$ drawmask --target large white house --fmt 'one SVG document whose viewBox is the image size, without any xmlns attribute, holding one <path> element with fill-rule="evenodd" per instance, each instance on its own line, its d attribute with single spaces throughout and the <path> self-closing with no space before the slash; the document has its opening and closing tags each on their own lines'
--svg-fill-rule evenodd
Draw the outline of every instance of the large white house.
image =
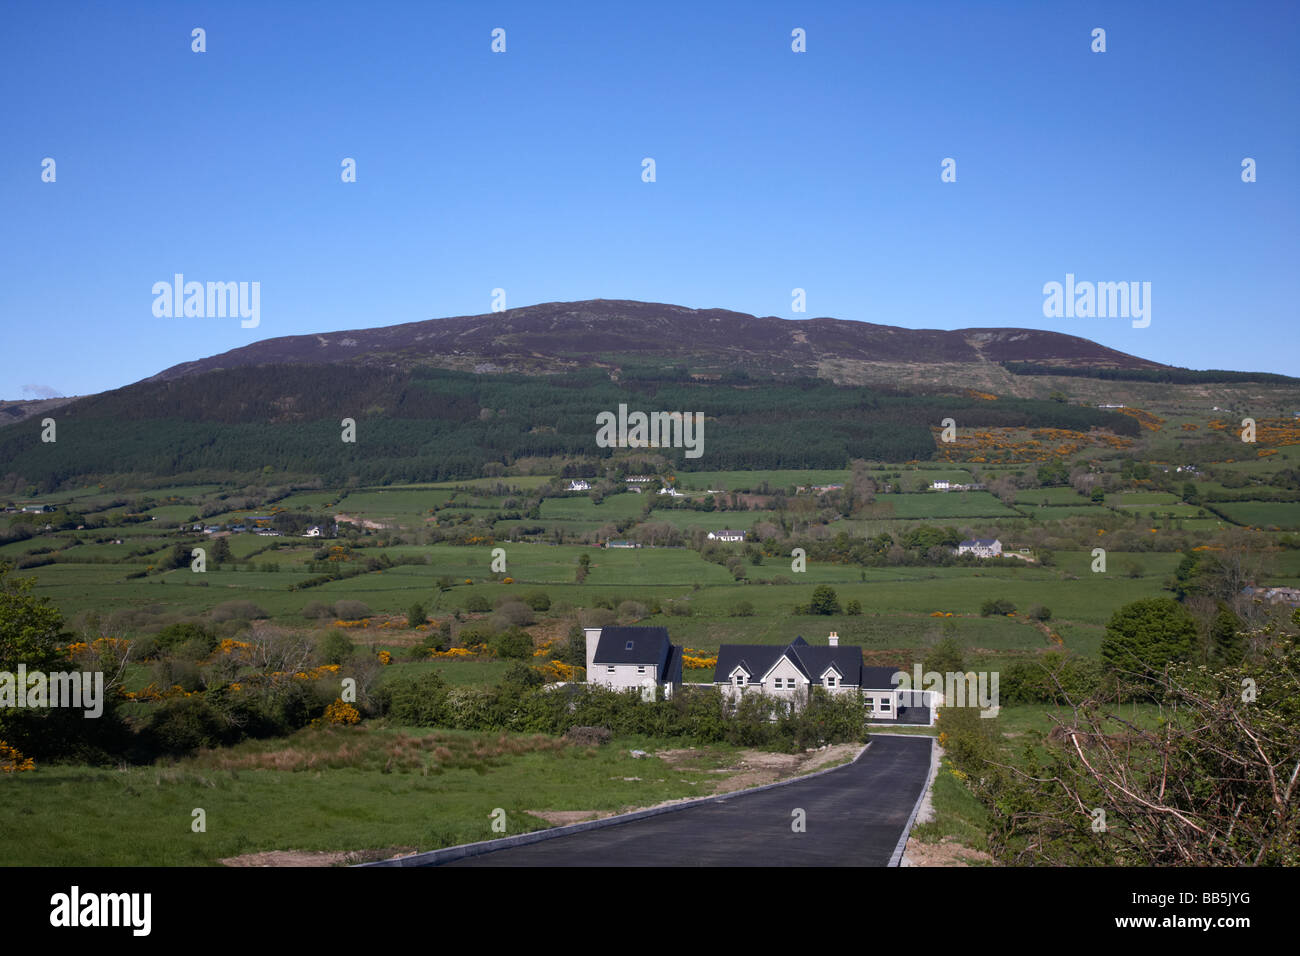
<svg viewBox="0 0 1300 956">
<path fill-rule="evenodd" d="M 741 530 L 722 529 L 722 530 L 708 532 L 706 539 L 711 540 L 730 542 L 743 542 L 745 539 L 745 532 Z"/>
<path fill-rule="evenodd" d="M 1002 556 L 1003 548 L 999 539 L 968 539 L 960 542 L 956 553 L 960 555 L 970 553 L 982 558 L 997 557 Z"/>
<path fill-rule="evenodd" d="M 572 491 L 586 491 L 590 490 L 590 484 L 588 481 L 580 479 L 570 480 L 567 490 Z"/>
<path fill-rule="evenodd" d="M 826 646 L 812 646 L 799 636 L 787 646 L 723 644 L 719 649 L 713 684 L 735 701 L 747 693 L 761 693 L 799 705 L 809 700 L 812 686 L 820 686 L 831 694 L 860 693 L 864 706 L 874 719 L 895 719 L 904 706 L 903 691 L 894 683 L 897 668 L 863 666 L 861 647 L 839 644 L 837 632 L 831 632 Z"/>
<path fill-rule="evenodd" d="M 682 648 L 671 644 L 666 627 L 611 626 L 599 628 L 585 628 L 587 669 L 587 682 L 618 690 L 654 688 L 656 698 L 668 699 L 682 684 Z"/>
</svg>

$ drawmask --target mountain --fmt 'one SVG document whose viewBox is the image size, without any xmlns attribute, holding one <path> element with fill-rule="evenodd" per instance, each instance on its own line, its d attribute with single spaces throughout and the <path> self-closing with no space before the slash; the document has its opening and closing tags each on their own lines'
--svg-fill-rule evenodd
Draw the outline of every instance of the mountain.
<svg viewBox="0 0 1300 956">
<path fill-rule="evenodd" d="M 145 381 L 166 381 L 204 372 L 252 366 L 350 363 L 396 369 L 424 365 L 471 371 L 517 371 L 536 374 L 594 365 L 685 363 L 698 370 L 744 368 L 750 371 L 835 377 L 834 369 L 850 372 L 861 366 L 933 365 L 937 364 L 990 365 L 1011 361 L 1085 368 L 1159 369 L 1165 366 L 1099 345 L 1081 337 L 1043 330 L 1009 329 L 918 330 L 832 318 L 792 319 L 624 300 L 591 300 L 540 304 L 501 312 L 422 321 L 378 328 L 268 339 L 214 356 L 170 367 Z"/>
</svg>

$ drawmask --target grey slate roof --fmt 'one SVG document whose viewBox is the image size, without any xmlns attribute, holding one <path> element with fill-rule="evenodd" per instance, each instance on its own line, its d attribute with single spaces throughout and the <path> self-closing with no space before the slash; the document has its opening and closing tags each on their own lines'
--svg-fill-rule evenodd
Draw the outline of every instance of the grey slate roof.
<svg viewBox="0 0 1300 956">
<path fill-rule="evenodd" d="M 892 678 L 902 668 L 888 667 L 871 667 L 863 666 L 862 671 L 863 682 L 861 686 L 865 689 L 875 690 L 892 689 L 897 687 Z"/>
<path fill-rule="evenodd" d="M 725 644 L 720 646 L 714 677 L 714 683 L 730 683 L 730 673 L 739 665 L 743 666 L 753 679 L 758 680 L 785 655 L 809 682 L 819 682 L 823 673 L 832 665 L 840 672 L 843 684 L 850 686 L 862 686 L 863 668 L 860 647 L 845 645 L 834 647 L 809 645 L 801 636 L 785 646 Z M 872 668 L 871 670 L 888 670 L 891 675 L 894 669 Z"/>
<path fill-rule="evenodd" d="M 667 630 L 663 627 L 614 627 L 602 627 L 593 663 L 606 664 L 667 665 L 672 647 Z M 677 667 L 681 667 L 680 649 L 677 650 Z M 668 673 L 661 665 L 660 673 Z"/>
</svg>

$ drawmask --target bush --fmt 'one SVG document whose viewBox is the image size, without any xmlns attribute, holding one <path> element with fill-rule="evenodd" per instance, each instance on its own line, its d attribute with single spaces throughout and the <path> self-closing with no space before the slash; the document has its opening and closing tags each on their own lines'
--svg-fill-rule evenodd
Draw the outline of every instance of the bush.
<svg viewBox="0 0 1300 956">
<path fill-rule="evenodd" d="M 487 598 L 482 595 L 476 594 L 468 597 L 465 604 L 465 609 L 467 612 L 478 613 L 486 612 L 491 610 L 491 605 Z"/>
<path fill-rule="evenodd" d="M 334 603 L 333 608 L 336 618 L 343 620 L 357 620 L 370 617 L 373 613 L 369 607 L 363 602 L 355 600 L 341 600 Z"/>
<path fill-rule="evenodd" d="M 594 608 L 592 609 L 585 609 L 579 612 L 579 623 L 584 628 L 590 627 L 594 628 L 611 626 L 616 623 L 616 614 L 611 610 Z"/>
<path fill-rule="evenodd" d="M 425 624 L 427 615 L 426 611 L 423 605 L 417 602 L 408 609 L 407 618 L 407 623 L 408 627 L 413 629 Z"/>
<path fill-rule="evenodd" d="M 533 623 L 535 619 L 532 609 L 519 600 L 511 599 L 501 603 L 494 617 L 494 622 L 499 629 L 529 625 Z"/>
<path fill-rule="evenodd" d="M 749 617 L 754 615 L 755 611 L 753 604 L 747 601 L 741 601 L 732 607 L 731 611 L 731 615 L 735 617 Z"/>
<path fill-rule="evenodd" d="M 319 601 L 311 601 L 304 606 L 301 613 L 304 618 L 313 619 L 329 618 L 332 614 L 331 607 Z"/>
<path fill-rule="evenodd" d="M 324 635 L 320 642 L 318 649 L 322 661 L 326 664 L 341 665 L 351 658 L 354 650 L 352 642 L 346 634 L 338 630 L 331 630 Z"/>
<path fill-rule="evenodd" d="M 1049 621 L 1052 617 L 1052 613 L 1051 609 L 1037 604 L 1030 607 L 1027 613 L 1031 619 L 1043 622 Z"/>
<path fill-rule="evenodd" d="M 852 616 L 857 616 L 862 614 L 862 606 L 860 601 L 856 599 L 852 599 L 847 602 L 845 609 L 845 613 Z"/>
<path fill-rule="evenodd" d="M 216 632 L 197 622 L 187 621 L 169 625 L 158 632 L 155 638 L 158 646 L 167 650 L 172 650 L 194 641 L 200 641 L 205 649 L 203 656 L 213 651 L 217 647 L 218 639 Z"/>
<path fill-rule="evenodd" d="M 829 615 L 841 613 L 841 609 L 836 591 L 828 585 L 823 584 L 816 587 L 813 592 L 811 600 L 808 606 L 810 613 L 821 615 Z"/>
<path fill-rule="evenodd" d="M 563 735 L 563 739 L 571 743 L 586 746 L 599 746 L 609 743 L 612 738 L 612 733 L 608 728 L 588 726 L 573 726 Z"/>
<path fill-rule="evenodd" d="M 191 753 L 200 748 L 217 746 L 222 740 L 224 724 L 221 714 L 201 697 L 177 697 L 166 701 L 154 712 L 144 733 L 147 746 L 153 753 L 180 756 Z"/>
<path fill-rule="evenodd" d="M 498 656 L 505 658 L 529 660 L 533 657 L 534 645 L 531 636 L 520 628 L 515 627 L 500 633 L 491 643 Z"/>
<path fill-rule="evenodd" d="M 619 604 L 617 614 L 620 619 L 629 620 L 633 622 L 639 621 L 648 616 L 648 610 L 645 604 L 636 601 L 628 600 Z"/>
<path fill-rule="evenodd" d="M 1008 600 L 1002 599 L 988 599 L 981 604 L 980 614 L 985 617 L 997 615 L 1004 615 L 1012 613 L 1016 610 L 1016 605 Z"/>
<path fill-rule="evenodd" d="M 551 607 L 551 601 L 548 595 L 542 591 L 533 591 L 523 595 L 523 601 L 533 610 L 540 613 L 549 611 Z"/>
<path fill-rule="evenodd" d="M 267 612 L 252 602 L 245 600 L 232 600 L 216 606 L 211 611 L 212 620 L 219 622 L 233 620 L 246 621 L 265 618 L 270 616 Z"/>
<path fill-rule="evenodd" d="M 690 603 L 684 600 L 674 600 L 667 603 L 667 610 L 670 615 L 675 616 L 691 616 L 693 613 L 693 609 Z"/>
</svg>

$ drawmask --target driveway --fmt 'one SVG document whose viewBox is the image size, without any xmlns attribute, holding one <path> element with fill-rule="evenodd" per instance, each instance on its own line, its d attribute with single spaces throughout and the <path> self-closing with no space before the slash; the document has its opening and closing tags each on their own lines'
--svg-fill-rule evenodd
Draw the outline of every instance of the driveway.
<svg viewBox="0 0 1300 956">
<path fill-rule="evenodd" d="M 886 866 L 906 827 L 929 774 L 932 742 L 930 736 L 873 736 L 870 747 L 853 763 L 803 781 L 754 792 L 741 792 L 681 810 L 494 851 L 441 864 L 455 866 Z M 792 810 L 803 809 L 806 832 L 794 832 Z"/>
</svg>

